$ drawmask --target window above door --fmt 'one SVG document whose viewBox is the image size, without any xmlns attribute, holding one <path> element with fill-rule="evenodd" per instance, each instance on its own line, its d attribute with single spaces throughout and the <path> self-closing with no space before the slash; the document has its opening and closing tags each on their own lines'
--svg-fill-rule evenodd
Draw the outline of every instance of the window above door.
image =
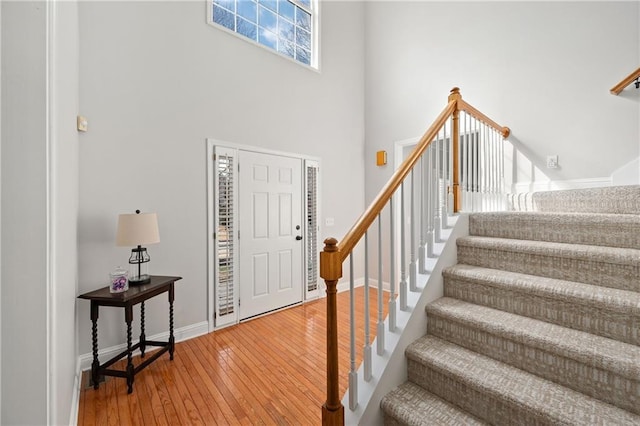
<svg viewBox="0 0 640 426">
<path fill-rule="evenodd" d="M 317 69 L 317 0 L 209 0 L 207 23 L 230 32 L 244 39 L 255 43 L 301 64 Z"/>
</svg>

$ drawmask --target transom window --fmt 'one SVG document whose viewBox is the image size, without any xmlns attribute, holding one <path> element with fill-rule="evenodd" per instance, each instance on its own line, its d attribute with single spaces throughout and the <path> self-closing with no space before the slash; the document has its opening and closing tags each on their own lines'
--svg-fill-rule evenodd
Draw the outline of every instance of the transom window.
<svg viewBox="0 0 640 426">
<path fill-rule="evenodd" d="M 317 66 L 314 62 L 313 42 L 314 22 L 313 0 L 210 0 L 212 5 L 208 22 L 225 28 L 306 65 Z"/>
</svg>

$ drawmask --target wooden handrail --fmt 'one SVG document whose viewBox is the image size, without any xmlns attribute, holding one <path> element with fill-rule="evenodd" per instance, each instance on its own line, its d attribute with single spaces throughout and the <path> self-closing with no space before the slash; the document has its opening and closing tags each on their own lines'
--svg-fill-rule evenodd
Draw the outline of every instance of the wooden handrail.
<svg viewBox="0 0 640 426">
<path fill-rule="evenodd" d="M 640 68 L 639 68 L 630 74 L 619 83 L 612 88 L 610 89 L 610 93 L 614 95 L 619 95 L 625 87 L 626 87 L 634 81 L 640 77 Z"/>
<path fill-rule="evenodd" d="M 342 264 L 382 211 L 393 195 L 446 123 L 449 118 L 453 119 L 451 136 L 453 160 L 453 180 L 452 184 L 454 213 L 460 211 L 461 198 L 459 181 L 460 177 L 459 164 L 459 114 L 461 110 L 499 131 L 505 139 L 510 133 L 509 128 L 501 126 L 464 101 L 463 101 L 458 88 L 454 86 L 448 98 L 448 103 L 419 141 L 416 147 L 395 172 L 370 205 L 340 242 L 333 238 L 326 238 L 324 250 L 320 254 L 320 275 L 326 282 L 327 324 L 327 399 L 322 408 L 322 425 L 340 426 L 344 425 L 344 410 L 339 393 L 338 334 L 336 293 L 338 281 L 342 276 Z"/>
<path fill-rule="evenodd" d="M 391 197 L 411 170 L 419 160 L 421 156 L 454 111 L 456 106 L 456 101 L 450 101 L 434 122 L 421 138 L 416 147 L 395 172 L 366 211 L 362 214 L 355 224 L 347 233 L 341 241 L 338 247 L 341 254 L 341 261 L 344 261 L 364 234 L 386 205 Z"/>
<path fill-rule="evenodd" d="M 510 131 L 509 127 L 501 126 L 481 112 L 471 105 L 462 99 L 460 99 L 458 105 L 458 109 L 464 111 L 468 114 L 492 127 L 496 130 L 500 132 L 505 139 L 510 135 Z"/>
</svg>

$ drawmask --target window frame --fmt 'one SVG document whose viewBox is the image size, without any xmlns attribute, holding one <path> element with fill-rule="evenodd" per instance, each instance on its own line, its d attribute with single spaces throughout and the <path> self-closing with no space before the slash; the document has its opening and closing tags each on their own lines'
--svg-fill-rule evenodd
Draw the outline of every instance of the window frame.
<svg viewBox="0 0 640 426">
<path fill-rule="evenodd" d="M 310 34 L 311 38 L 310 63 L 307 64 L 287 55 L 287 54 L 280 52 L 277 48 L 273 48 L 263 44 L 256 40 L 250 38 L 237 31 L 236 17 L 244 18 L 237 13 L 237 5 L 236 11 L 232 12 L 234 17 L 234 30 L 230 29 L 213 21 L 213 12 L 214 0 L 206 0 L 207 4 L 206 13 L 206 23 L 212 27 L 232 35 L 235 37 L 257 46 L 280 57 L 293 62 L 305 68 L 318 72 L 320 72 L 320 0 L 310 0 L 310 8 L 307 7 L 298 0 L 287 0 L 307 12 L 311 14 L 311 29 Z M 260 7 L 260 0 L 255 0 L 257 9 Z M 260 27 L 256 24 L 256 30 L 259 34 Z M 295 26 L 295 17 L 293 25 Z"/>
</svg>

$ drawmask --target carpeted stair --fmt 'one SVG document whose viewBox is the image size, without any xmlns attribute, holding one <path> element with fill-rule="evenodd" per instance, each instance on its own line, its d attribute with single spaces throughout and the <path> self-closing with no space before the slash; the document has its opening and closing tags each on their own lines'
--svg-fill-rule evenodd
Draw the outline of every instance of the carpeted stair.
<svg viewBox="0 0 640 426">
<path fill-rule="evenodd" d="M 444 297 L 427 306 L 427 334 L 406 349 L 408 381 L 385 396 L 381 403 L 386 424 L 431 425 L 493 424 L 498 425 L 640 425 L 640 185 L 605 189 L 536 193 L 533 197 L 539 212 L 474 213 L 469 220 L 470 236 L 458 239 L 458 264 L 444 271 Z"/>
</svg>

